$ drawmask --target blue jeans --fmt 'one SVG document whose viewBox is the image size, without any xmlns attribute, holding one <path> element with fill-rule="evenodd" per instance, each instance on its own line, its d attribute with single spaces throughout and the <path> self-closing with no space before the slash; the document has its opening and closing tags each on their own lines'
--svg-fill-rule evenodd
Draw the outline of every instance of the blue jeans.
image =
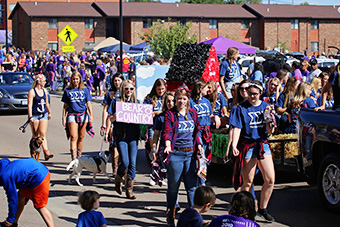
<svg viewBox="0 0 340 227">
<path fill-rule="evenodd" d="M 136 168 L 137 150 L 138 152 L 137 140 L 126 141 L 124 140 L 117 139 L 116 141 L 119 154 L 119 155 L 121 162 L 118 168 L 117 173 L 119 176 L 123 177 L 125 173 L 126 169 L 128 169 L 127 176 L 131 177 L 133 179 L 135 178 Z"/>
<path fill-rule="evenodd" d="M 173 150 L 172 154 L 171 152 L 170 162 L 167 166 L 168 189 L 167 190 L 167 208 L 174 208 L 177 200 L 178 192 L 181 180 L 181 176 L 183 179 L 187 193 L 188 205 L 192 208 L 194 200 L 194 194 L 197 184 L 196 161 L 193 150 L 188 152 Z"/>
</svg>

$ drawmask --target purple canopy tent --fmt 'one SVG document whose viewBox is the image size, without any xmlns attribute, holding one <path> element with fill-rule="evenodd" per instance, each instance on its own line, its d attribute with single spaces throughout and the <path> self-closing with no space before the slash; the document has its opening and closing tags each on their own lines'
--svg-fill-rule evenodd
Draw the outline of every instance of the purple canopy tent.
<svg viewBox="0 0 340 227">
<path fill-rule="evenodd" d="M 224 37 L 221 36 L 219 37 L 204 41 L 202 43 L 212 44 L 215 48 L 216 52 L 216 54 L 226 54 L 229 47 L 234 47 L 238 48 L 240 54 L 255 54 L 255 48 L 251 47 L 233 40 L 228 39 Z"/>
</svg>

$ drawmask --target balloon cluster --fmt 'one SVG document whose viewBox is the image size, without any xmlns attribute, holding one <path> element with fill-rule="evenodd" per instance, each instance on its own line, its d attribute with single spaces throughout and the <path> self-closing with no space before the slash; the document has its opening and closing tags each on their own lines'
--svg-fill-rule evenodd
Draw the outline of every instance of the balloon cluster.
<svg viewBox="0 0 340 227">
<path fill-rule="evenodd" d="M 187 84 L 191 84 L 196 81 L 202 78 L 203 73 L 206 67 L 206 64 L 209 57 L 211 46 L 210 44 L 201 43 L 199 44 L 184 43 L 179 45 L 175 51 L 169 70 L 166 74 L 166 81 L 172 81 L 183 82 Z"/>
</svg>

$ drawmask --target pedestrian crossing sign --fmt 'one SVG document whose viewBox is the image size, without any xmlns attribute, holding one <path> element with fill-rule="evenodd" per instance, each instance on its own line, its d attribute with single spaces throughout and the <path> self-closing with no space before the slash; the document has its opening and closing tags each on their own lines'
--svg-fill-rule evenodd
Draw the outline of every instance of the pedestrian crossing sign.
<svg viewBox="0 0 340 227">
<path fill-rule="evenodd" d="M 78 34 L 68 25 L 66 25 L 64 29 L 58 34 L 58 36 L 66 45 L 70 45 L 78 36 Z"/>
</svg>

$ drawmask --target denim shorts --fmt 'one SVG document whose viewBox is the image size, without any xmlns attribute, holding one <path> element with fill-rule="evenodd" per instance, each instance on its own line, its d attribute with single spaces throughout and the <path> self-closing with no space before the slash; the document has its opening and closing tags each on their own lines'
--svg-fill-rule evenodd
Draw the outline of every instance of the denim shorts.
<svg viewBox="0 0 340 227">
<path fill-rule="evenodd" d="M 259 158 L 257 156 L 257 149 L 259 149 L 258 145 L 254 145 L 256 146 L 250 148 L 247 153 L 245 159 Z M 270 144 L 263 144 L 264 152 L 265 152 L 264 155 L 271 155 L 271 151 L 269 145 Z"/>
<path fill-rule="evenodd" d="M 47 112 L 42 114 L 36 115 L 31 116 L 33 117 L 35 121 L 44 120 L 48 120 L 48 113 Z"/>
<path fill-rule="evenodd" d="M 68 115 L 67 117 L 67 121 L 68 123 L 72 122 L 76 122 L 76 116 L 74 115 Z M 88 114 L 83 114 L 81 117 L 81 122 L 84 122 L 84 123 L 89 121 L 89 117 Z M 85 117 L 86 115 L 86 119 Z M 85 121 L 84 120 L 85 118 Z"/>
</svg>

